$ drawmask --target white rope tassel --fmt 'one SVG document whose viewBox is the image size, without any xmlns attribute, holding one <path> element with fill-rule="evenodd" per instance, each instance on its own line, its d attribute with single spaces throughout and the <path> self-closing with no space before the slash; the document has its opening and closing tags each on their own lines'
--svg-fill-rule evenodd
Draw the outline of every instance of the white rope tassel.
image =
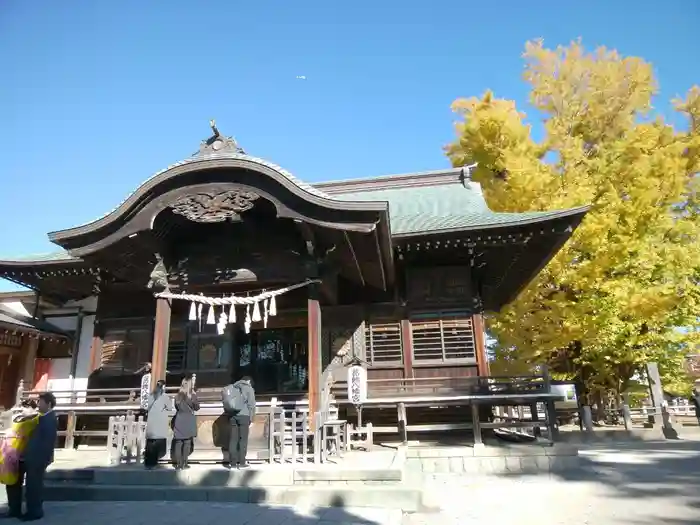
<svg viewBox="0 0 700 525">
<path fill-rule="evenodd" d="M 225 311 L 222 311 L 219 316 L 219 320 L 217 324 L 217 331 L 218 335 L 222 335 L 225 333 L 225 329 L 227 324 L 227 317 Z"/>
<path fill-rule="evenodd" d="M 263 300 L 263 324 L 264 328 L 267 328 L 269 312 L 269 300 Z"/>
<path fill-rule="evenodd" d="M 190 307 L 188 320 L 191 321 L 195 321 L 197 318 L 197 306 L 195 302 L 191 302 L 191 306 Z"/>
<path fill-rule="evenodd" d="M 230 308 L 228 317 L 228 321 L 231 325 L 232 324 L 236 322 L 236 312 L 234 303 L 232 301 Z M 231 297 L 233 298 L 233 294 Z"/>
<path fill-rule="evenodd" d="M 276 316 L 277 314 L 276 301 L 275 296 L 272 296 L 270 300 L 269 311 L 269 315 L 272 316 Z"/>
<path fill-rule="evenodd" d="M 259 322 L 262 320 L 261 315 L 259 304 L 260 303 L 256 301 L 253 306 L 252 321 L 255 322 Z"/>
<path fill-rule="evenodd" d="M 202 321 L 203 305 L 198 303 L 197 308 L 197 319 L 199 327 L 199 331 L 201 332 L 202 328 Z"/>
<path fill-rule="evenodd" d="M 216 323 L 214 311 L 214 307 L 212 304 L 209 309 L 206 321 L 206 324 L 210 325 L 214 325 Z"/>
<path fill-rule="evenodd" d="M 248 334 L 250 333 L 251 321 L 251 316 L 250 305 L 248 305 L 246 309 L 245 321 L 244 322 L 245 333 Z"/>
</svg>

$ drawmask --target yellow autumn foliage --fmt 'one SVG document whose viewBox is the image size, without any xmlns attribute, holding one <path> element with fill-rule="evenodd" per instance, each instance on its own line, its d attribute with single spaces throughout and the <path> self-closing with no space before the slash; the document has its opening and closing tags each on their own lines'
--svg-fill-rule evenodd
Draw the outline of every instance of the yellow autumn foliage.
<svg viewBox="0 0 700 525">
<path fill-rule="evenodd" d="M 683 100 L 674 101 L 676 109 L 687 117 L 687 128 L 677 129 L 652 112 L 652 98 L 658 90 L 651 65 L 639 58 L 625 57 L 604 48 L 587 53 L 579 42 L 549 50 L 540 40 L 526 44 L 524 79 L 531 87 L 530 100 L 536 118 L 543 120 L 543 138 L 538 141 L 513 101 L 498 99 L 489 91 L 480 98 L 458 99 L 452 106 L 458 116 L 456 140 L 445 149 L 455 167 L 478 162 L 471 178 L 482 185 L 489 206 L 496 211 L 514 212 L 561 209 L 591 204 L 591 211 L 563 249 L 511 305 L 488 319 L 488 328 L 498 341 L 494 370 L 518 372 L 536 363 L 548 363 L 563 376 L 580 380 L 591 388 L 623 390 L 648 360 L 657 361 L 667 386 L 680 392 L 689 386 L 684 370 L 684 357 L 690 351 L 698 352 L 698 315 L 700 311 L 700 214 L 698 169 L 700 165 L 700 89 L 694 87 Z"/>
</svg>

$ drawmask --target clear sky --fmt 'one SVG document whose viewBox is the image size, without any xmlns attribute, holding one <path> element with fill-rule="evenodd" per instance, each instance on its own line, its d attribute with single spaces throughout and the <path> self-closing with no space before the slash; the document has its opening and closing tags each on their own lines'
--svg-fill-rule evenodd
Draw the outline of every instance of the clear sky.
<svg viewBox="0 0 700 525">
<path fill-rule="evenodd" d="M 89 222 L 111 210 L 153 173 L 195 152 L 200 141 L 209 136 L 208 119 L 215 118 L 222 133 L 235 136 L 249 154 L 269 159 L 309 182 L 437 169 L 449 165 L 441 149 L 453 136 L 450 102 L 459 97 L 478 95 L 491 88 L 497 96 L 515 99 L 526 112 L 527 87 L 520 78 L 523 66 L 521 55 L 526 40 L 541 37 L 551 47 L 581 37 L 588 48 L 606 44 L 624 54 L 641 56 L 654 63 L 661 86 L 656 109 L 667 113 L 669 100 L 700 81 L 699 0 L 590 0 L 586 2 L 496 0 L 489 2 L 438 0 L 431 2 L 385 0 L 345 2 L 310 0 L 285 1 L 191 0 L 3 0 L 0 7 L 0 257 L 57 251 L 45 233 Z M 0 291 L 14 286 L 0 281 Z"/>
</svg>

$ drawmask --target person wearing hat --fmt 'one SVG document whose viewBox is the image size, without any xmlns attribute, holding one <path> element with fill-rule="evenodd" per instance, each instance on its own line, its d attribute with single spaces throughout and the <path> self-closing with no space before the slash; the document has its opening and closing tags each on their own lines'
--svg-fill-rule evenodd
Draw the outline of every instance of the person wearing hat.
<svg viewBox="0 0 700 525">
<path fill-rule="evenodd" d="M 7 517 L 19 518 L 23 521 L 32 521 L 41 519 L 43 515 L 43 492 L 45 471 L 54 459 L 54 449 L 57 436 L 57 417 L 54 411 L 56 400 L 55 396 L 48 391 L 39 395 L 37 406 L 40 415 L 38 424 L 32 433 L 20 461 L 19 477 L 17 483 L 6 486 L 9 513 Z M 22 482 L 26 483 L 25 495 L 26 499 L 26 512 L 22 515 Z"/>
</svg>

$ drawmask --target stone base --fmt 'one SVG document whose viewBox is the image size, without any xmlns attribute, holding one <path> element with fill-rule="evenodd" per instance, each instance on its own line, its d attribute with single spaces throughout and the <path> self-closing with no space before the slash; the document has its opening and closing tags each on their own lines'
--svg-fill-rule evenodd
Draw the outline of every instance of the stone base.
<svg viewBox="0 0 700 525">
<path fill-rule="evenodd" d="M 566 444 L 557 444 L 553 446 L 528 445 L 468 447 L 420 448 L 407 450 L 406 469 L 414 472 L 419 471 L 425 474 L 459 474 L 482 475 L 550 473 L 579 468 L 580 462 L 577 447 Z"/>
<path fill-rule="evenodd" d="M 671 439 L 681 439 L 685 433 L 693 434 L 692 428 L 675 426 L 673 432 L 665 431 L 663 425 L 651 425 L 648 427 L 631 429 L 598 427 L 591 432 L 583 432 L 577 429 L 573 430 L 567 430 L 560 432 L 559 439 L 561 442 L 569 444 L 584 443 L 607 442 L 644 441 L 655 441 Z"/>
</svg>

